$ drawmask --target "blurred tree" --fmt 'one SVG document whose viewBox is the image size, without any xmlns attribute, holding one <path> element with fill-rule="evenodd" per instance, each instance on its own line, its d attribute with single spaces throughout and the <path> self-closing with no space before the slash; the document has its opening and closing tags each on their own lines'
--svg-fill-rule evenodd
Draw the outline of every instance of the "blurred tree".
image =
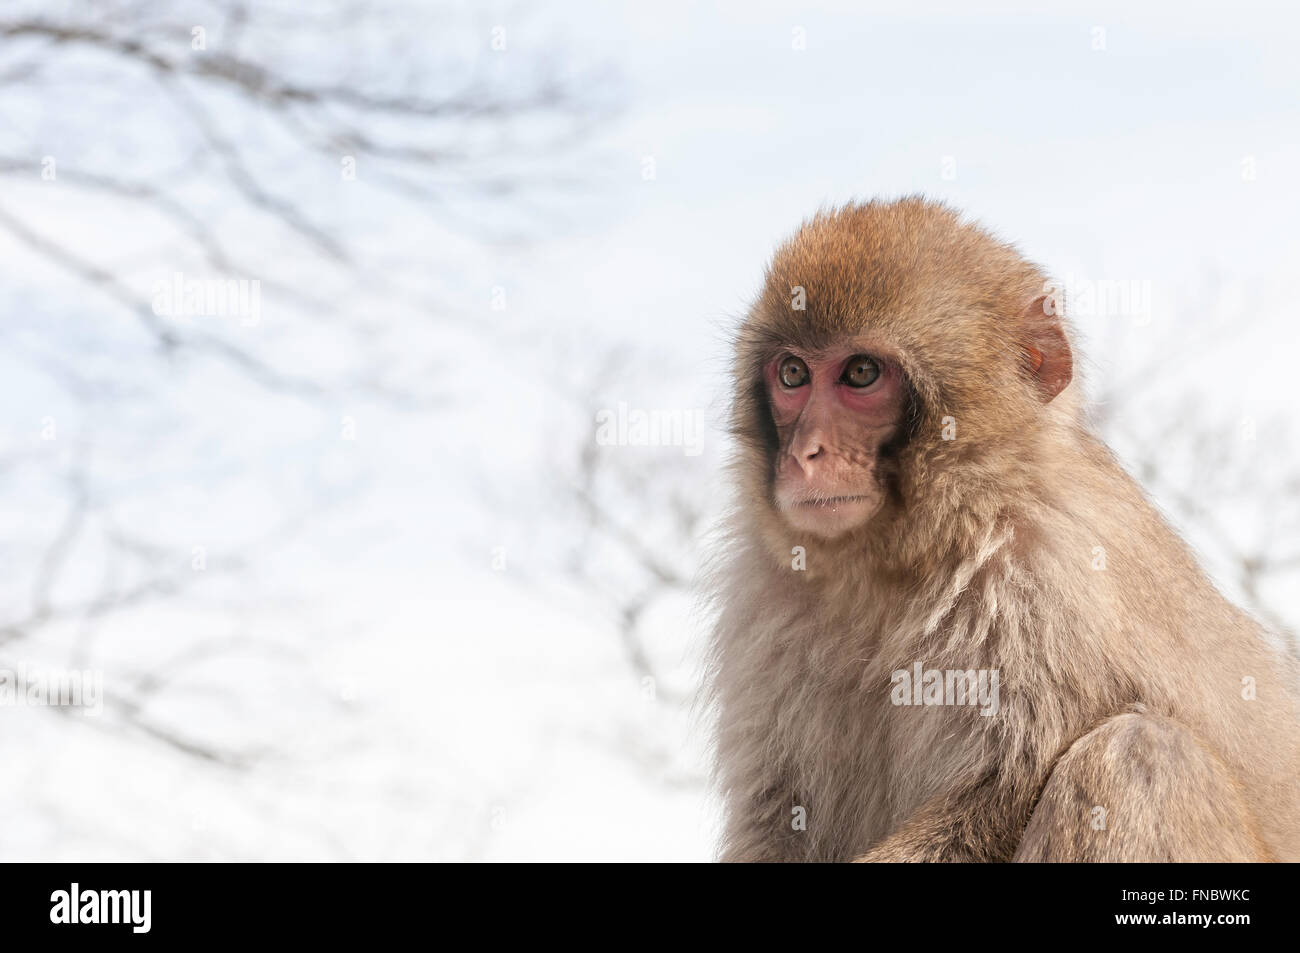
<svg viewBox="0 0 1300 953">
<path fill-rule="evenodd" d="M 94 4 L 9 3 L 0 15 L 1 240 L 8 291 L 1 340 L 12 411 L 0 441 L 0 492 L 12 510 L 3 547 L 12 573 L 0 589 L 0 668 L 25 659 L 109 667 L 105 727 L 135 730 L 180 752 L 220 764 L 245 766 L 268 753 L 258 745 L 190 734 L 158 703 L 177 679 L 240 652 L 302 666 L 300 649 L 250 634 L 249 611 L 283 597 L 257 588 L 255 574 L 310 523 L 351 497 L 362 478 L 339 459 L 338 440 L 321 442 L 319 417 L 337 419 L 346 441 L 352 406 L 376 403 L 419 414 L 443 406 L 447 342 L 492 331 L 468 320 L 458 271 L 471 269 L 479 246 L 514 247 L 555 224 L 590 182 L 580 167 L 591 134 L 613 110 L 610 77 L 576 62 L 520 15 L 504 26 L 453 4 L 110 1 Z M 198 618 L 215 603 L 236 617 L 228 628 L 186 624 L 168 645 L 134 657 L 94 650 L 103 621 L 185 605 Z M 184 312 L 184 293 L 245 287 L 234 313 Z M 278 413 L 295 421 L 246 446 L 234 438 L 240 418 L 273 421 Z M 306 444 L 310 467 L 284 451 Z M 211 546 L 194 545 L 205 515 Z"/>
</svg>

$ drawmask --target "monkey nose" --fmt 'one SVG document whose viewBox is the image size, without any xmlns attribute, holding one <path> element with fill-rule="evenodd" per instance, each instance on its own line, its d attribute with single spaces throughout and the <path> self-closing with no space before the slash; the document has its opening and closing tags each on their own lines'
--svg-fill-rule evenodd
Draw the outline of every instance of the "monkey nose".
<svg viewBox="0 0 1300 953">
<path fill-rule="evenodd" d="M 820 442 L 816 440 L 812 440 L 799 447 L 793 449 L 791 455 L 796 463 L 805 475 L 810 475 L 813 469 L 824 455 L 823 448 Z"/>
</svg>

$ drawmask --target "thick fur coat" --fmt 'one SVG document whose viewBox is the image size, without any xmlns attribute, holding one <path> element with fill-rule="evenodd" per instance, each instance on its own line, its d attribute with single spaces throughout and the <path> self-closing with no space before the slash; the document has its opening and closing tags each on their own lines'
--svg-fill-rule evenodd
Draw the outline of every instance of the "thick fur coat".
<svg viewBox="0 0 1300 953">
<path fill-rule="evenodd" d="M 716 589 L 720 611 L 712 646 L 711 683 L 717 715 L 716 769 L 727 812 L 721 854 L 727 860 L 1300 860 L 1300 725 L 1293 658 L 1217 592 L 1186 547 L 1090 428 L 1082 412 L 1077 380 L 1045 402 L 1023 357 L 1036 331 L 1025 307 L 1046 288 L 1046 275 L 1012 249 L 942 205 L 908 199 L 853 205 L 816 215 L 779 249 L 737 341 L 734 406 L 736 504 Z M 878 467 L 887 502 L 867 525 L 833 541 L 802 537 L 787 525 L 772 503 L 774 433 L 760 368 L 782 347 L 822 348 L 844 338 L 858 339 L 902 366 L 909 390 L 904 432 Z M 926 669 L 998 671 L 1001 691 L 995 715 L 968 705 L 900 706 L 891 699 L 891 674 L 919 663 Z M 795 287 L 807 293 L 804 311 L 790 306 Z"/>
</svg>

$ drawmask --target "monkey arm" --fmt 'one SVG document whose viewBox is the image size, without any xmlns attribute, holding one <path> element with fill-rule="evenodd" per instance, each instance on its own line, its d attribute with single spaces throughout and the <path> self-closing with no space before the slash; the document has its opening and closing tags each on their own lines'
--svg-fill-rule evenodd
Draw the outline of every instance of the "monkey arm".
<svg viewBox="0 0 1300 953">
<path fill-rule="evenodd" d="M 858 862 L 980 862 L 1013 860 L 1023 862 L 1234 862 L 1272 860 L 1257 831 L 1257 825 L 1241 795 L 1241 785 L 1222 761 L 1188 727 L 1141 709 L 1111 717 L 1078 739 L 1058 758 L 1030 815 L 1028 802 L 1001 788 L 994 778 L 928 802 L 897 830 L 858 858 Z"/>
<path fill-rule="evenodd" d="M 988 862 L 1009 860 L 1028 817 L 1028 804 L 999 785 L 995 777 L 991 775 L 967 787 L 935 797 L 925 804 L 900 827 L 861 856 L 854 862 Z"/>
<path fill-rule="evenodd" d="M 1140 709 L 1109 718 L 1075 742 L 1056 762 L 1013 858 L 1020 862 L 1239 862 L 1273 860 L 1259 836 L 1256 821 L 1242 796 L 1242 786 L 1227 765 L 1190 729 L 1175 720 Z"/>
</svg>

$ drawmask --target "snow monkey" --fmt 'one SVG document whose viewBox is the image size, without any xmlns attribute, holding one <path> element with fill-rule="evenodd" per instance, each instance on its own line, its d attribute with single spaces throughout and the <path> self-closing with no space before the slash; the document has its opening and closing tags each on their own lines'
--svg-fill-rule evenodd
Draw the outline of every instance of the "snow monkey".
<svg viewBox="0 0 1300 953">
<path fill-rule="evenodd" d="M 1190 552 L 1088 425 L 1075 375 L 1070 328 L 1044 271 L 946 206 L 910 198 L 850 205 L 815 215 L 778 249 L 737 337 L 733 418 L 737 496 L 718 579 L 719 616 L 711 654 L 712 697 L 718 714 L 717 772 L 726 814 L 720 857 L 735 861 L 1300 861 L 1300 724 L 1294 656 L 1217 592 Z"/>
</svg>

